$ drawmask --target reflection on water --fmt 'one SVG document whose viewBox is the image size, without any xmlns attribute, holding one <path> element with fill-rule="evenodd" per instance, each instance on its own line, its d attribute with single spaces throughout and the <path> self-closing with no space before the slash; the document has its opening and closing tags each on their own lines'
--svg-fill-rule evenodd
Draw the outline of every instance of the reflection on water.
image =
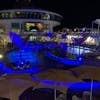
<svg viewBox="0 0 100 100">
<path fill-rule="evenodd" d="M 93 51 L 89 48 L 78 46 L 68 46 L 66 50 L 66 52 L 74 54 L 80 55 L 84 53 L 89 53 Z"/>
</svg>

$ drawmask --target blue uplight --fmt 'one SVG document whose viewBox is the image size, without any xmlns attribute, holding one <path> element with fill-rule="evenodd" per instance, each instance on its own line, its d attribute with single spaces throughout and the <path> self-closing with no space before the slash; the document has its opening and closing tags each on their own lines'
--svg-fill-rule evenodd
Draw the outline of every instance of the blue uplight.
<svg viewBox="0 0 100 100">
<path fill-rule="evenodd" d="M 83 38 L 79 38 L 81 39 L 74 38 L 74 42 L 78 45 L 80 45 L 86 40 Z"/>
<path fill-rule="evenodd" d="M 38 45 L 36 47 L 35 45 L 33 49 L 35 50 L 33 51 L 38 51 L 43 49 L 43 47 Z"/>
<path fill-rule="evenodd" d="M 48 37 L 52 38 L 53 37 L 53 33 L 49 32 L 47 34 Z"/>
<path fill-rule="evenodd" d="M 14 63 L 18 64 L 18 62 L 22 63 L 21 62 L 23 63 L 28 61 L 32 64 L 33 64 L 37 65 L 41 63 L 41 61 L 37 53 L 35 52 L 23 50 L 19 50 L 21 51 L 17 51 L 9 52 L 11 53 L 7 54 L 7 58 L 6 56 L 7 59 L 7 62 L 12 63 Z"/>
<path fill-rule="evenodd" d="M 36 74 L 42 72 L 42 70 L 41 70 L 37 67 L 31 67 L 30 69 L 26 70 L 24 70 L 16 71 L 8 67 L 6 67 L 5 72 L 8 74 L 29 74 L 33 73 Z"/>
<path fill-rule="evenodd" d="M 0 61 L 0 70 L 4 68 L 4 64 Z"/>
<path fill-rule="evenodd" d="M 53 60 L 58 62 L 61 63 L 65 64 L 66 65 L 76 66 L 80 66 L 82 63 L 82 62 L 76 59 L 77 60 L 73 60 L 66 58 L 67 59 L 59 57 L 58 57 L 54 55 L 50 52 L 46 52 L 46 56 Z"/>
<path fill-rule="evenodd" d="M 68 34 L 62 34 L 62 39 L 66 39 L 67 35 Z"/>
<path fill-rule="evenodd" d="M 31 79 L 36 82 L 38 82 L 42 84 L 55 87 L 55 86 L 62 87 L 69 87 L 67 86 L 73 83 L 67 82 L 69 83 L 65 82 L 58 82 L 51 80 L 42 80 L 33 76 L 31 76 Z"/>
<path fill-rule="evenodd" d="M 51 85 L 54 86 L 55 84 L 55 82 L 50 80 L 44 80 L 40 83 L 47 85 Z"/>
<path fill-rule="evenodd" d="M 34 44 L 30 45 L 30 42 L 28 42 L 24 45 L 23 45 L 21 49 L 25 51 L 32 51 L 33 50 L 37 52 L 37 51 L 42 50 L 45 48 L 39 44 L 37 44 L 37 45 L 33 43 Z"/>
<path fill-rule="evenodd" d="M 60 43 L 60 48 L 64 50 L 65 50 L 69 47 L 67 47 L 67 43 Z"/>
<path fill-rule="evenodd" d="M 23 44 L 24 42 L 22 38 L 17 34 L 13 32 L 10 32 L 10 38 L 15 46 L 19 47 L 20 48 Z"/>
<path fill-rule="evenodd" d="M 23 60 L 21 63 L 22 64 L 24 64 Z"/>
<path fill-rule="evenodd" d="M 1 75 L 5 73 L 5 69 L 4 65 L 0 60 L 0 75 Z"/>
<path fill-rule="evenodd" d="M 83 59 L 82 55 L 81 57 L 80 55 L 78 58 L 79 61 L 82 61 Z"/>
<path fill-rule="evenodd" d="M 93 82 L 92 86 L 91 83 L 92 82 L 77 82 L 79 83 L 75 83 L 71 85 L 70 86 L 67 91 L 68 95 L 68 97 L 72 96 L 71 97 L 74 95 L 78 95 L 76 96 L 82 97 L 83 96 L 85 91 L 89 93 L 93 92 L 92 93 L 92 96 L 94 96 L 98 97 L 100 94 L 100 82 Z M 92 88 L 92 92 L 91 90 Z M 87 100 L 89 100 L 88 98 Z M 89 97 L 89 94 L 88 95 Z"/>
<path fill-rule="evenodd" d="M 74 90 L 74 89 L 83 90 L 90 90 L 91 86 L 91 82 L 85 82 L 83 83 L 78 83 L 71 85 L 71 87 L 70 88 Z M 100 88 L 100 83 L 98 82 L 93 82 L 93 87 L 92 87 L 94 90 Z"/>
</svg>

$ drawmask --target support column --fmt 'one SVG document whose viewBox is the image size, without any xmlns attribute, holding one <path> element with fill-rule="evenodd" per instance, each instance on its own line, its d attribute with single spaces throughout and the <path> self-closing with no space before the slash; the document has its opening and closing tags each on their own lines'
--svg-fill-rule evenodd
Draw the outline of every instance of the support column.
<svg viewBox="0 0 100 100">
<path fill-rule="evenodd" d="M 94 25 L 93 21 L 92 24 L 92 30 L 93 32 Z"/>
<path fill-rule="evenodd" d="M 98 35 L 99 33 L 99 23 L 98 25 Z"/>
</svg>

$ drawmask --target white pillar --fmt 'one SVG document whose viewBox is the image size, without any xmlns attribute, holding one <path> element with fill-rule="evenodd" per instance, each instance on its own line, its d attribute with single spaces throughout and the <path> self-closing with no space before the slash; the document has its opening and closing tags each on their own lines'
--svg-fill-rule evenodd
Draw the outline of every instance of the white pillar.
<svg viewBox="0 0 100 100">
<path fill-rule="evenodd" d="M 54 88 L 54 100 L 56 100 L 56 88 Z"/>
<path fill-rule="evenodd" d="M 93 86 L 93 80 L 91 78 L 91 83 L 90 94 L 90 100 L 92 100 L 92 96 Z"/>
<path fill-rule="evenodd" d="M 98 35 L 99 33 L 99 23 L 98 25 Z"/>
<path fill-rule="evenodd" d="M 93 32 L 94 25 L 93 21 L 92 24 L 92 30 Z"/>
</svg>

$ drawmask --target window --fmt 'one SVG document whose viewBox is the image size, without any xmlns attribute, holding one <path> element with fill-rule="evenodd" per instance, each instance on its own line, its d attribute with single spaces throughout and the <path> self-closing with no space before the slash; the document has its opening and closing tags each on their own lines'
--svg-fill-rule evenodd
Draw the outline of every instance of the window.
<svg viewBox="0 0 100 100">
<path fill-rule="evenodd" d="M 30 32 L 39 32 L 43 31 L 44 26 L 43 23 L 33 22 L 28 22 L 24 24 L 24 27 L 25 31 Z"/>
<path fill-rule="evenodd" d="M 11 31 L 16 33 L 19 34 L 20 32 L 20 24 L 18 23 L 12 23 L 11 26 Z"/>
</svg>

